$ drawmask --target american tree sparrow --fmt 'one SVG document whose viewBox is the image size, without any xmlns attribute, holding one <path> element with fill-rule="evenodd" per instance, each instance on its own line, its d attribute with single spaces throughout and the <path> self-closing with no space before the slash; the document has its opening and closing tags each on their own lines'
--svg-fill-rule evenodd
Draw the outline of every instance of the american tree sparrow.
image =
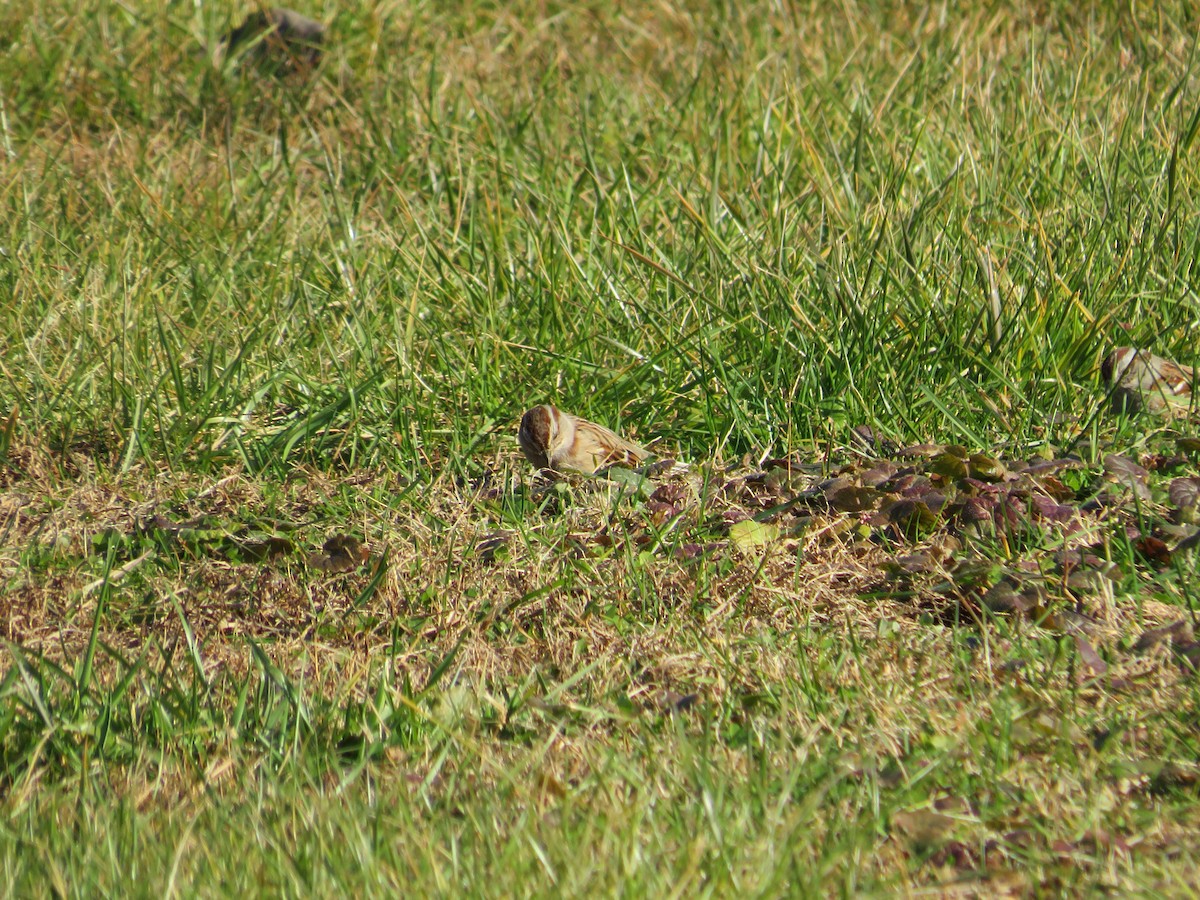
<svg viewBox="0 0 1200 900">
<path fill-rule="evenodd" d="M 1113 351 L 1104 361 L 1101 368 L 1102 377 L 1111 386 L 1114 405 L 1136 410 L 1144 407 L 1154 411 L 1161 411 L 1170 406 L 1189 406 L 1196 376 L 1192 368 L 1133 347 L 1121 347 Z"/>
<path fill-rule="evenodd" d="M 613 464 L 638 465 L 651 454 L 643 448 L 622 438 L 607 428 L 562 411 L 548 403 L 529 410 L 522 417 L 518 434 L 519 444 L 526 458 L 536 467 L 590 473 Z"/>
</svg>

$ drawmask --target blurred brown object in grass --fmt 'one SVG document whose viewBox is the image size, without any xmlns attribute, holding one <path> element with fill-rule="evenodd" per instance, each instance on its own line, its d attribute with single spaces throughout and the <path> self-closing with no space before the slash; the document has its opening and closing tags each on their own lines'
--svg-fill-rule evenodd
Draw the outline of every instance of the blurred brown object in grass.
<svg viewBox="0 0 1200 900">
<path fill-rule="evenodd" d="M 275 7 L 250 13 L 242 24 L 228 34 L 225 40 L 229 53 L 234 54 L 247 47 L 246 55 L 261 66 L 295 70 L 315 67 L 319 61 L 326 35 L 326 28 L 323 24 L 287 8 Z"/>
</svg>

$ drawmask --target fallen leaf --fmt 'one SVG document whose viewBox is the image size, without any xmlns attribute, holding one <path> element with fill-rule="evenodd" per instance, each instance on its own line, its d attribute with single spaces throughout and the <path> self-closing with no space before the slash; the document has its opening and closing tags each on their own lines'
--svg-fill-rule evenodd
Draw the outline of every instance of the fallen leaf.
<svg viewBox="0 0 1200 900">
<path fill-rule="evenodd" d="M 1106 663 L 1087 639 L 1077 633 L 1074 638 L 1077 651 L 1082 661 L 1092 672 L 1094 676 L 1101 676 L 1106 674 L 1108 668 Z"/>
<path fill-rule="evenodd" d="M 874 508 L 879 501 L 881 496 L 880 492 L 872 488 L 850 484 L 842 486 L 832 492 L 826 491 L 826 498 L 832 508 L 843 512 L 856 513 Z"/>
<path fill-rule="evenodd" d="M 660 714 L 671 715 L 687 711 L 695 705 L 699 698 L 699 694 L 695 693 L 681 694 L 671 690 L 666 690 L 652 705 Z"/>
<path fill-rule="evenodd" d="M 1194 549 L 1200 545 L 1200 529 L 1196 529 L 1187 537 L 1181 540 L 1176 546 L 1176 552 L 1180 552 Z"/>
<path fill-rule="evenodd" d="M 843 473 L 832 478 L 826 479 L 818 483 L 816 487 L 819 492 L 826 497 L 843 489 L 855 486 L 856 482 L 853 476 L 847 473 Z"/>
<path fill-rule="evenodd" d="M 960 519 L 968 523 L 992 522 L 998 502 L 994 497 L 969 497 L 962 505 L 958 514 Z"/>
<path fill-rule="evenodd" d="M 969 460 L 970 473 L 975 477 L 984 481 L 997 482 L 1002 481 L 1008 473 L 1006 468 L 1000 460 L 982 453 L 970 455 Z"/>
<path fill-rule="evenodd" d="M 508 559 L 509 553 L 509 547 L 512 536 L 511 532 L 497 531 L 484 536 L 475 546 L 475 551 L 481 561 L 490 564 L 500 560 Z"/>
<path fill-rule="evenodd" d="M 1125 487 L 1129 488 L 1139 499 L 1149 499 L 1151 495 L 1146 483 L 1149 473 L 1146 469 L 1124 456 L 1117 454 L 1108 454 L 1104 460 L 1104 469 L 1110 479 Z"/>
<path fill-rule="evenodd" d="M 1169 501 L 1179 510 L 1179 521 L 1188 524 L 1200 524 L 1200 477 L 1174 478 L 1170 483 L 1168 490 Z"/>
<path fill-rule="evenodd" d="M 655 525 L 660 526 L 681 513 L 682 509 L 676 505 L 662 502 L 651 499 L 647 501 L 644 506 L 644 510 L 650 515 L 650 519 Z"/>
<path fill-rule="evenodd" d="M 1163 763 L 1159 771 L 1153 778 L 1150 785 L 1152 791 L 1159 793 L 1172 789 L 1193 788 L 1200 784 L 1200 765 L 1193 761 L 1187 760 L 1168 760 Z"/>
<path fill-rule="evenodd" d="M 1171 551 L 1165 542 L 1158 538 L 1150 536 L 1144 536 L 1133 542 L 1133 546 L 1136 552 L 1147 560 L 1161 566 L 1169 565 L 1171 560 Z"/>
<path fill-rule="evenodd" d="M 779 529 L 777 525 L 759 522 L 748 518 L 731 525 L 729 533 L 730 538 L 739 550 L 748 554 L 754 553 L 766 547 L 778 537 Z"/>
<path fill-rule="evenodd" d="M 860 425 L 851 430 L 851 443 L 857 448 L 867 453 L 874 454 L 890 455 L 896 451 L 896 444 L 892 441 L 882 437 L 870 426 Z"/>
<path fill-rule="evenodd" d="M 1043 598 L 1040 591 L 1036 588 L 1025 587 L 1010 577 L 1006 577 L 986 591 L 982 599 L 985 606 L 994 613 L 1011 614 L 1022 614 L 1031 612 L 1041 605 Z"/>
<path fill-rule="evenodd" d="M 957 818 L 926 808 L 894 813 L 891 818 L 891 830 L 904 836 L 909 842 L 919 847 L 933 847 L 948 839 L 949 835 L 959 822 Z"/>
<path fill-rule="evenodd" d="M 684 502 L 688 496 L 688 488 L 686 484 L 675 482 L 669 482 L 661 485 L 654 490 L 649 499 L 660 503 L 676 505 Z"/>
<path fill-rule="evenodd" d="M 1077 509 L 1072 506 L 1058 503 L 1050 497 L 1036 494 L 1029 498 L 1032 509 L 1043 519 L 1058 523 L 1064 523 L 1070 521 L 1077 513 Z"/>
<path fill-rule="evenodd" d="M 894 476 L 898 470 L 896 465 L 886 460 L 880 462 L 870 469 L 860 474 L 860 482 L 867 487 L 878 488 Z"/>
<path fill-rule="evenodd" d="M 1166 625 L 1146 630 L 1138 639 L 1133 647 L 1134 652 L 1145 652 L 1160 644 L 1185 643 L 1194 640 L 1192 624 L 1186 620 L 1181 619 Z"/>
<path fill-rule="evenodd" d="M 875 525 L 895 524 L 908 539 L 915 539 L 935 526 L 939 519 L 923 500 L 900 499 L 887 505 L 870 521 Z"/>
<path fill-rule="evenodd" d="M 310 555 L 308 559 L 309 567 L 331 574 L 350 571 L 365 563 L 369 557 L 369 551 L 357 538 L 339 533 L 326 540 L 321 550 Z"/>
<path fill-rule="evenodd" d="M 913 469 L 909 468 L 897 473 L 897 475 L 880 486 L 885 492 L 900 494 L 912 487 L 914 484 L 928 482 L 928 479 L 924 476 L 916 474 Z"/>
<path fill-rule="evenodd" d="M 966 478 L 970 472 L 968 459 L 953 453 L 946 452 L 935 458 L 931 464 L 929 470 L 950 479 Z"/>
<path fill-rule="evenodd" d="M 896 455 L 902 458 L 912 458 L 919 457 L 932 458 L 944 452 L 947 448 L 941 444 L 926 443 L 926 444 L 913 445 L 900 449 Z"/>
<path fill-rule="evenodd" d="M 1045 475 L 1036 480 L 1037 484 L 1045 494 L 1058 501 L 1075 499 L 1077 495 L 1076 490 L 1068 486 L 1055 475 Z"/>
<path fill-rule="evenodd" d="M 706 544 L 690 543 L 683 544 L 676 548 L 673 555 L 678 559 L 688 561 L 700 558 L 719 549 L 724 545 L 718 542 L 711 542 Z"/>
</svg>

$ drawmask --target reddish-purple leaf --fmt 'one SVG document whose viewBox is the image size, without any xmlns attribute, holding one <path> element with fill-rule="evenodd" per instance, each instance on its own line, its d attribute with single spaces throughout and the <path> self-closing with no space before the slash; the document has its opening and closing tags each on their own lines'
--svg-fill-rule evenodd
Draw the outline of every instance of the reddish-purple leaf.
<svg viewBox="0 0 1200 900">
<path fill-rule="evenodd" d="M 959 483 L 960 487 L 972 494 L 979 495 L 998 495 L 1006 489 L 999 485 L 989 483 L 973 477 L 968 477 L 963 479 Z"/>
<path fill-rule="evenodd" d="M 1106 472 L 1113 477 L 1121 479 L 1135 479 L 1143 482 L 1149 474 L 1146 469 L 1134 461 L 1123 455 L 1117 454 L 1107 454 L 1104 459 L 1104 467 Z"/>
<path fill-rule="evenodd" d="M 910 499 L 922 498 L 926 495 L 935 490 L 934 486 L 930 480 L 922 476 L 917 476 L 899 491 L 903 497 Z"/>
<path fill-rule="evenodd" d="M 945 506 L 947 502 L 947 498 L 945 494 L 937 490 L 931 490 L 914 499 L 919 499 L 929 510 L 935 514 L 939 514 Z"/>
<path fill-rule="evenodd" d="M 872 520 L 872 524 L 894 524 L 910 539 L 930 530 L 937 522 L 937 517 L 922 500 L 900 499 L 889 504 Z"/>
<path fill-rule="evenodd" d="M 1030 497 L 1031 506 L 1042 519 L 1060 523 L 1064 523 L 1070 520 L 1076 515 L 1077 511 L 1075 507 L 1058 503 L 1050 497 L 1036 494 Z"/>
<path fill-rule="evenodd" d="M 988 590 L 982 599 L 985 606 L 994 613 L 1011 614 L 1022 614 L 1030 612 L 1036 608 L 1040 598 L 1036 590 L 1023 589 L 1021 585 L 1013 579 L 1006 577 Z"/>
<path fill-rule="evenodd" d="M 654 490 L 649 499 L 655 501 L 668 504 L 678 504 L 687 499 L 688 493 L 688 485 L 676 482 L 669 482 L 661 485 Z"/>
<path fill-rule="evenodd" d="M 1109 477 L 1121 485 L 1130 489 L 1140 499 L 1150 499 L 1150 493 L 1146 483 L 1149 474 L 1147 470 L 1128 458 L 1118 454 L 1108 454 L 1104 460 L 1104 468 Z"/>
<path fill-rule="evenodd" d="M 1194 549 L 1200 545 L 1200 529 L 1196 529 L 1191 534 L 1184 538 L 1176 545 L 1175 552 L 1182 552 Z"/>
<path fill-rule="evenodd" d="M 1183 618 L 1167 625 L 1146 630 L 1138 639 L 1133 648 L 1134 652 L 1144 652 L 1160 644 L 1181 644 L 1193 641 L 1193 629 L 1191 623 Z"/>
<path fill-rule="evenodd" d="M 1043 476 L 1066 469 L 1079 467 L 1080 463 L 1079 459 L 1067 458 L 1066 459 L 1040 460 L 1031 461 L 1022 471 L 1027 474 L 1034 476 Z"/>
<path fill-rule="evenodd" d="M 1169 565 L 1171 560 L 1171 550 L 1163 540 L 1151 536 L 1144 536 L 1134 542 L 1134 548 L 1136 552 L 1149 561 L 1161 566 Z"/>
<path fill-rule="evenodd" d="M 652 522 L 659 525 L 678 515 L 682 510 L 680 506 L 651 499 L 645 502 L 644 508 L 649 514 Z"/>
<path fill-rule="evenodd" d="M 1076 491 L 1065 484 L 1057 477 L 1052 475 L 1042 476 L 1036 481 L 1039 486 L 1046 494 L 1059 501 L 1075 499 L 1077 495 Z"/>
<path fill-rule="evenodd" d="M 830 505 L 838 511 L 856 513 L 875 508 L 882 496 L 879 491 L 872 488 L 853 485 L 846 485 L 825 494 Z"/>
<path fill-rule="evenodd" d="M 888 461 L 883 461 L 861 474 L 860 479 L 865 486 L 878 488 L 889 480 L 897 473 L 898 469 L 894 464 Z"/>
<path fill-rule="evenodd" d="M 1200 502 L 1200 478 L 1190 477 L 1186 478 L 1178 478 L 1171 481 L 1168 491 L 1168 495 L 1172 504 L 1182 510 L 1195 508 Z"/>
<path fill-rule="evenodd" d="M 827 497 L 831 494 L 848 487 L 855 487 L 855 480 L 851 475 L 844 474 L 836 477 L 824 480 L 817 485 L 818 490 L 820 491 Z"/>
<path fill-rule="evenodd" d="M 920 457 L 931 458 L 945 451 L 945 445 L 939 444 L 928 443 L 926 444 L 912 445 L 899 450 L 896 455 L 902 458 L 915 458 Z"/>
<path fill-rule="evenodd" d="M 961 519 L 969 523 L 976 522 L 992 522 L 998 502 L 995 498 L 985 497 L 970 497 L 963 504 L 959 515 Z"/>
<path fill-rule="evenodd" d="M 725 544 L 718 542 L 710 542 L 705 544 L 693 543 L 689 543 L 681 545 L 675 549 L 674 554 L 676 558 L 684 561 L 688 561 L 696 559 L 721 549 Z"/>
<path fill-rule="evenodd" d="M 1103 676 L 1107 671 L 1107 665 L 1087 639 L 1076 633 L 1074 639 L 1077 651 L 1084 664 L 1090 669 L 1094 676 Z"/>
</svg>

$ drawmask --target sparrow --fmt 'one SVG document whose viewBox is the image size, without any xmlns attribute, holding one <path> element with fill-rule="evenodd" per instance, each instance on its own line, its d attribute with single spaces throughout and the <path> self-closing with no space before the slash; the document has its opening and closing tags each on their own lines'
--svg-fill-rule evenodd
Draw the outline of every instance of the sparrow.
<svg viewBox="0 0 1200 900">
<path fill-rule="evenodd" d="M 1190 405 L 1195 377 L 1194 369 L 1134 347 L 1121 347 L 1111 352 L 1101 365 L 1101 376 L 1111 387 L 1113 407 L 1136 411 L 1145 408 L 1153 412 L 1161 412 L 1171 406 L 1184 407 Z"/>
<path fill-rule="evenodd" d="M 562 411 L 549 403 L 529 409 L 522 417 L 518 434 L 519 444 L 526 458 L 539 469 L 568 470 L 591 473 L 613 464 L 638 465 L 651 454 L 642 447 L 626 440 L 607 428 Z"/>
</svg>

